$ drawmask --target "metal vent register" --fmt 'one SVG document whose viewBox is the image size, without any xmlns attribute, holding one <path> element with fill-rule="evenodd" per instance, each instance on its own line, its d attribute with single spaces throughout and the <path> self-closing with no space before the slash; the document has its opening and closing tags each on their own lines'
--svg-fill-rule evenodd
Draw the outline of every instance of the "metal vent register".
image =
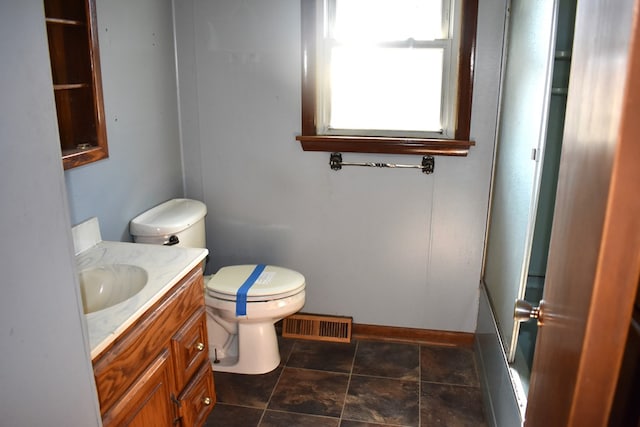
<svg viewBox="0 0 640 427">
<path fill-rule="evenodd" d="M 308 314 L 295 314 L 284 319 L 283 322 L 282 337 L 323 341 L 349 343 L 351 342 L 352 327 L 352 318 L 348 317 L 339 317 Z"/>
</svg>

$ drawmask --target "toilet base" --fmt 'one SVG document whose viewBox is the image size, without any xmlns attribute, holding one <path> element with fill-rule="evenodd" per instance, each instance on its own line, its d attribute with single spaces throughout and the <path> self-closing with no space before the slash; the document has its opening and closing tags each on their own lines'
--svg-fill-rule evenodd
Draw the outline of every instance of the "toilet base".
<svg viewBox="0 0 640 427">
<path fill-rule="evenodd" d="M 270 372 L 277 368 L 280 362 L 280 356 L 277 337 L 274 325 L 277 321 L 298 311 L 303 307 L 305 300 L 305 291 L 303 290 L 297 294 L 278 299 L 248 303 L 246 316 L 237 317 L 235 313 L 236 307 L 235 301 L 222 300 L 205 294 L 209 348 L 209 355 L 212 367 L 214 371 L 244 374 L 262 374 Z M 219 363 L 214 363 L 216 356 L 220 359 Z"/>
<path fill-rule="evenodd" d="M 273 371 L 280 363 L 280 356 L 275 328 L 273 322 L 267 322 L 263 323 L 238 323 L 238 357 L 230 356 L 218 359 L 218 363 L 213 359 L 215 358 L 213 350 L 210 350 L 210 359 L 212 368 L 214 372 L 224 372 L 244 374 L 263 374 Z"/>
</svg>

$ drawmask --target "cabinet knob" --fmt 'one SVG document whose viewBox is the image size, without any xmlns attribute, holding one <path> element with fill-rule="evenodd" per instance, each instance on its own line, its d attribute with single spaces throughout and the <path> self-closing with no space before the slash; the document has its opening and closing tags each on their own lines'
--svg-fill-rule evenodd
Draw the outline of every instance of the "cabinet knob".
<svg viewBox="0 0 640 427">
<path fill-rule="evenodd" d="M 200 342 L 198 343 L 197 343 L 195 347 L 197 351 L 203 351 L 205 347 L 204 344 L 205 343 Z"/>
<path fill-rule="evenodd" d="M 211 403 L 211 398 L 209 397 L 205 397 L 202 400 L 202 402 L 205 406 L 209 406 Z"/>
</svg>

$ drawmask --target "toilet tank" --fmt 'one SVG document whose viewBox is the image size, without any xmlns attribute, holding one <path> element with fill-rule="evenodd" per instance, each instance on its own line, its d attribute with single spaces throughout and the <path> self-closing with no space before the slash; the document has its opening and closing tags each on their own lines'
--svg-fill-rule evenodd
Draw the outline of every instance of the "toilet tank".
<svg viewBox="0 0 640 427">
<path fill-rule="evenodd" d="M 130 221 L 130 232 L 136 243 L 143 243 L 202 248 L 206 248 L 206 236 L 204 218 L 207 212 L 206 205 L 200 201 L 188 199 L 172 199 L 144 212 Z"/>
</svg>

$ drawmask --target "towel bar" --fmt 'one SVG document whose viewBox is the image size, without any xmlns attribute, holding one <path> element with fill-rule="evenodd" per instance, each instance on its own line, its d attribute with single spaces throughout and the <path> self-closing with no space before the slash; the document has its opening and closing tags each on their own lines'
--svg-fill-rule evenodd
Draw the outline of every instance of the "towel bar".
<svg viewBox="0 0 640 427">
<path fill-rule="evenodd" d="M 421 165 L 411 164 L 399 164 L 375 162 L 342 162 L 342 153 L 331 153 L 330 158 L 330 166 L 332 170 L 341 170 L 343 166 L 358 166 L 384 168 L 414 168 L 421 169 L 424 174 L 432 174 L 434 171 L 434 165 L 435 161 L 433 156 L 423 156 Z"/>
</svg>

